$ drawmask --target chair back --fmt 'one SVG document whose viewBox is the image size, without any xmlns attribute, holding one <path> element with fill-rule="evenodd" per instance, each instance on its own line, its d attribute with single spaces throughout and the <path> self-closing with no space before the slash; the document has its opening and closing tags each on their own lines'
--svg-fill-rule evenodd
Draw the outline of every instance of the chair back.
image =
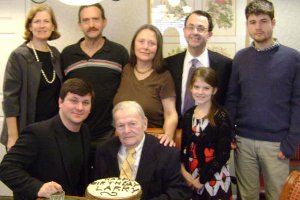
<svg viewBox="0 0 300 200">
<path fill-rule="evenodd" d="M 295 170 L 291 172 L 286 181 L 281 192 L 280 199 L 281 200 L 300 200 L 300 171 Z"/>
</svg>

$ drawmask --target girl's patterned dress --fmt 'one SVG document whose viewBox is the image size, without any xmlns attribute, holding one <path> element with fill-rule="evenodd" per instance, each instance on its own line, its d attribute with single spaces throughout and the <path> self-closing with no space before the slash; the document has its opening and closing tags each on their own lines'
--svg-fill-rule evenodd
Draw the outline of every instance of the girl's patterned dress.
<svg viewBox="0 0 300 200">
<path fill-rule="evenodd" d="M 194 108 L 188 111 L 185 115 L 183 121 L 182 161 L 184 164 L 186 169 L 192 176 L 194 178 L 200 177 L 200 182 L 204 186 L 199 190 L 193 192 L 193 200 L 203 199 L 208 200 L 228 200 L 232 199 L 231 189 L 230 185 L 231 181 L 229 170 L 227 163 L 230 156 L 231 128 L 231 123 L 225 111 L 218 110 L 215 115 L 215 120 L 216 126 L 211 125 L 208 119 L 197 119 L 193 117 Z"/>
</svg>

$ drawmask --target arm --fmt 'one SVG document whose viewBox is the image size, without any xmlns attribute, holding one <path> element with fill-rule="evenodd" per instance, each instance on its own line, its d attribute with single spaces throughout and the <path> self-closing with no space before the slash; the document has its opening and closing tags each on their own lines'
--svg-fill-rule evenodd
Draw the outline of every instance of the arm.
<svg viewBox="0 0 300 200">
<path fill-rule="evenodd" d="M 291 95 L 290 100 L 290 108 L 289 129 L 288 133 L 285 138 L 281 141 L 280 148 L 281 151 L 277 154 L 280 159 L 291 158 L 294 154 L 300 142 L 300 114 L 299 116 L 300 110 L 300 57 L 299 53 L 297 53 L 294 64 L 294 68 L 293 74 L 293 78 Z"/>
<path fill-rule="evenodd" d="M 30 175 L 29 170 L 34 167 L 34 163 L 37 157 L 39 151 L 39 143 L 35 135 L 31 133 L 26 133 L 24 132 L 19 138 L 16 143 L 10 151 L 5 155 L 1 164 L 0 165 L 0 180 L 8 186 L 14 192 L 24 195 L 27 199 L 32 199 L 36 198 L 38 193 L 40 189 L 44 183 Z"/>
<path fill-rule="evenodd" d="M 233 63 L 232 70 L 230 78 L 227 92 L 226 103 L 226 107 L 234 123 L 236 115 L 236 113 L 237 105 L 241 95 L 240 91 L 240 87 L 238 81 L 239 78 L 237 66 L 234 61 Z"/>
<path fill-rule="evenodd" d="M 193 179 L 191 174 L 186 170 L 183 163 L 181 165 L 181 172 L 186 182 L 189 187 L 192 187 L 193 181 L 195 179 Z"/>
<path fill-rule="evenodd" d="M 177 126 L 178 118 L 175 106 L 175 97 L 170 97 L 168 98 L 162 99 L 162 103 L 164 112 L 164 126 L 163 124 L 164 134 L 160 136 L 159 135 L 160 141 L 161 143 L 165 145 L 165 146 L 169 144 L 169 146 L 175 146 L 175 142 L 173 140 L 174 134 Z"/>
<path fill-rule="evenodd" d="M 17 118 L 15 117 L 7 117 L 6 119 L 7 131 L 8 137 L 6 147 L 8 152 L 10 150 L 12 146 L 14 146 L 19 136 L 18 128 L 17 123 Z"/>
<path fill-rule="evenodd" d="M 20 101 L 19 103 L 21 89 L 22 85 L 22 73 L 21 66 L 22 66 L 21 62 L 25 62 L 26 61 L 21 61 L 17 54 L 14 51 L 10 56 L 6 66 L 4 77 L 3 88 L 3 111 L 6 118 L 7 132 L 8 136 L 7 149 L 8 150 L 14 145 L 18 137 L 19 133 L 18 134 L 17 116 L 19 116 L 20 108 Z"/>
</svg>

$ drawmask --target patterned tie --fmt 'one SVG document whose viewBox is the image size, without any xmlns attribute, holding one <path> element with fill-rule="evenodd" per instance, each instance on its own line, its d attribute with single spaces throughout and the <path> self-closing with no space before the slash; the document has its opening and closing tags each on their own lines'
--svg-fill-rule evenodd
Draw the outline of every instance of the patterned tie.
<svg viewBox="0 0 300 200">
<path fill-rule="evenodd" d="M 127 152 L 127 156 L 123 163 L 121 167 L 120 177 L 123 178 L 127 178 L 131 180 L 133 180 L 133 174 L 135 158 L 134 159 L 135 153 L 136 153 L 135 148 L 131 148 L 133 149 L 128 149 Z"/>
<path fill-rule="evenodd" d="M 190 108 L 195 105 L 195 102 L 190 92 L 190 82 L 192 75 L 196 69 L 197 65 L 200 62 L 195 58 L 191 60 L 192 64 L 189 70 L 186 84 L 186 89 L 184 98 L 184 102 L 182 114 L 183 114 Z"/>
</svg>

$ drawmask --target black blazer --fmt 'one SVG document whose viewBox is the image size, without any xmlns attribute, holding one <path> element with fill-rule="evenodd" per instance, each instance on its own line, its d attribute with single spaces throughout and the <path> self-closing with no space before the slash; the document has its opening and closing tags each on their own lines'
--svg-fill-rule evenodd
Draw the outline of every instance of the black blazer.
<svg viewBox="0 0 300 200">
<path fill-rule="evenodd" d="M 210 67 L 216 71 L 218 75 L 219 82 L 218 91 L 215 98 L 218 103 L 223 106 L 225 105 L 226 95 L 232 67 L 232 59 L 226 57 L 219 53 L 208 50 L 209 61 L 210 63 Z M 176 89 L 176 109 L 179 117 L 178 126 L 181 129 L 181 119 L 182 121 L 181 107 L 182 101 L 181 103 L 182 93 L 181 95 L 182 79 L 183 67 L 186 51 L 172 56 L 165 59 L 168 68 L 174 80 L 175 85 Z"/>
<path fill-rule="evenodd" d="M 80 191 L 75 192 L 71 182 L 70 171 L 71 166 L 70 165 L 67 154 L 71 152 L 66 147 L 67 142 L 66 129 L 63 125 L 59 116 L 59 114 L 51 119 L 33 124 L 24 129 L 16 143 L 8 153 L 4 157 L 0 167 L 0 180 L 4 182 L 14 193 L 15 199 L 36 199 L 38 191 L 45 182 L 54 181 L 60 184 L 68 195 L 83 195 L 88 182 L 88 169 L 89 137 L 89 132 L 86 125 L 82 125 L 80 132 L 82 140 L 83 156 L 83 160 L 84 162 L 81 174 L 77 175 L 81 177 L 80 184 Z"/>
<path fill-rule="evenodd" d="M 180 172 L 180 157 L 179 152 L 176 148 L 166 147 L 160 144 L 158 139 L 151 135 L 146 134 L 145 140 L 137 173 L 136 180 L 141 186 L 143 192 L 141 200 L 166 200 L 170 199 L 175 200 L 186 200 L 190 199 L 191 191 L 189 187 L 186 184 Z M 119 177 L 120 173 L 119 169 L 117 155 L 121 144 L 118 137 L 114 137 L 101 146 L 98 146 L 95 159 L 95 180 L 97 179 L 111 177 Z"/>
</svg>

